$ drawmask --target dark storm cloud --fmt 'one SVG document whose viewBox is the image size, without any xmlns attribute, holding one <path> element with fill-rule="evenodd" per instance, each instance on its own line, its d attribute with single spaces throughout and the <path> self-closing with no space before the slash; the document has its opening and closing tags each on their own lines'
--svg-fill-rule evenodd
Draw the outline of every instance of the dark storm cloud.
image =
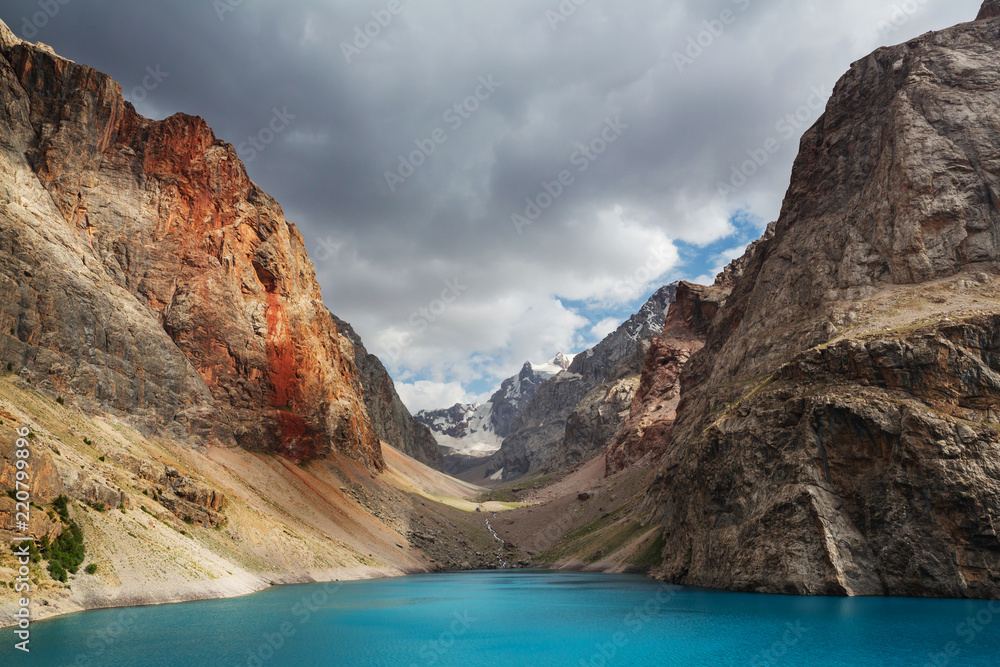
<svg viewBox="0 0 1000 667">
<path fill-rule="evenodd" d="M 689 249 L 716 243 L 737 253 L 747 239 L 733 233 L 732 214 L 745 209 L 760 225 L 776 217 L 802 130 L 819 116 L 813 91 L 830 89 L 851 62 L 880 46 L 975 17 L 979 0 L 796 2 L 777 0 L 486 1 L 380 0 L 343 2 L 252 0 L 137 2 L 89 0 L 5 0 L 0 15 L 18 35 L 51 44 L 60 54 L 112 74 L 141 112 L 159 118 L 179 111 L 204 116 L 220 137 L 238 146 L 253 178 L 278 199 L 306 236 L 330 308 L 355 324 L 372 349 L 385 355 L 413 408 L 465 398 L 475 380 L 508 374 L 523 363 L 586 344 L 609 325 L 564 303 L 594 304 L 599 309 L 631 306 L 661 280 L 694 276 L 726 260 L 707 248 L 700 267 L 679 265 L 677 242 Z M 720 193 L 718 185 L 772 139 L 778 148 L 735 192 Z M 519 233 L 510 217 L 534 212 L 527 201 L 547 203 L 552 203 Z M 788 137 L 778 127 L 805 106 L 809 112 Z M 631 280 L 647 264 L 663 270 L 644 285 Z M 465 287 L 449 304 L 440 300 L 449 280 Z M 150 89 L 147 68 L 169 74 Z M 610 123 L 619 128 L 613 144 L 600 143 Z M 572 182 L 559 183 L 560 172 L 571 172 Z M 581 159 L 594 146 L 604 151 Z"/>
</svg>

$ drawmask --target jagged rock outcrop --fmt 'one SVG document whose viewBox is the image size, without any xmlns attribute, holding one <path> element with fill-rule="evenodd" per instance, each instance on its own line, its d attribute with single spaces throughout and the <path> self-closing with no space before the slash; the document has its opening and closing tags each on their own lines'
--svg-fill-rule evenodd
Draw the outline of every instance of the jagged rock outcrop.
<svg viewBox="0 0 1000 667">
<path fill-rule="evenodd" d="M 500 389 L 492 395 L 489 402 L 491 407 L 490 416 L 494 431 L 503 439 L 509 435 L 515 419 L 520 416 L 536 395 L 541 385 L 559 373 L 569 368 L 575 357 L 561 353 L 545 364 L 525 363 L 518 375 L 506 379 L 501 385 Z"/>
<path fill-rule="evenodd" d="M 0 35 L 0 355 L 24 377 L 54 393 L 65 394 L 90 411 L 115 410 L 150 430 L 164 431 L 197 444 L 214 443 L 277 452 L 298 460 L 321 457 L 335 449 L 377 470 L 383 467 L 379 438 L 366 412 L 354 350 L 324 306 L 300 232 L 284 218 L 280 206 L 250 180 L 233 147 L 217 139 L 202 118 L 178 114 L 159 122 L 140 117 L 122 97 L 120 86 L 107 76 L 54 55 L 49 49 L 19 41 L 3 26 Z"/>
<path fill-rule="evenodd" d="M 681 400 L 647 504 L 663 522 L 666 545 L 660 576 L 681 583 L 741 590 L 818 594 L 995 597 L 1000 593 L 1000 551 L 994 517 L 1000 516 L 1000 440 L 996 426 L 1000 331 L 995 285 L 1000 245 L 1000 25 L 987 2 L 985 20 L 922 36 L 857 61 L 837 86 L 825 113 L 805 135 L 774 236 L 756 249 L 709 328 L 705 345 L 681 370 Z"/>
<path fill-rule="evenodd" d="M 983 5 L 977 17 L 977 21 L 991 18 L 1000 17 L 1000 0 L 986 0 Z"/>
<path fill-rule="evenodd" d="M 742 277 L 754 256 L 773 237 L 775 225 L 770 223 L 762 237 L 748 246 L 744 254 L 725 267 L 711 288 L 683 282 L 678 285 L 674 301 L 667 313 L 664 329 L 653 341 L 643 363 L 641 376 L 626 419 L 622 420 L 620 429 L 604 442 L 610 442 L 605 452 L 607 474 L 611 475 L 635 464 L 646 465 L 657 462 L 663 453 L 676 417 L 681 388 L 680 382 L 681 372 L 692 355 L 703 347 L 712 321 L 738 280 Z"/>
<path fill-rule="evenodd" d="M 399 398 L 392 380 L 381 361 L 366 349 L 360 337 L 349 324 L 335 317 L 339 332 L 353 343 L 355 354 L 355 362 L 360 374 L 365 406 L 377 434 L 382 441 L 410 456 L 440 470 L 443 465 L 442 457 L 433 434 L 426 426 L 417 422 Z"/>
<path fill-rule="evenodd" d="M 651 339 L 663 329 L 667 309 L 676 295 L 676 283 L 659 289 L 638 312 L 594 348 L 576 356 L 568 368 L 542 385 L 531 402 L 513 422 L 510 434 L 490 463 L 489 472 L 503 471 L 503 479 L 514 479 L 534 470 L 552 471 L 574 465 L 601 451 L 620 426 L 627 414 Z"/>
<path fill-rule="evenodd" d="M 680 374 L 690 357 L 703 347 L 710 323 L 729 294 L 729 288 L 719 285 L 708 287 L 683 282 L 678 285 L 675 300 L 668 311 L 663 331 L 652 342 L 646 357 L 633 399 L 629 406 L 629 412 L 620 429 L 604 442 L 610 442 L 605 453 L 607 475 L 616 473 L 632 465 L 659 461 L 662 455 L 675 419 L 680 397 Z"/>
</svg>

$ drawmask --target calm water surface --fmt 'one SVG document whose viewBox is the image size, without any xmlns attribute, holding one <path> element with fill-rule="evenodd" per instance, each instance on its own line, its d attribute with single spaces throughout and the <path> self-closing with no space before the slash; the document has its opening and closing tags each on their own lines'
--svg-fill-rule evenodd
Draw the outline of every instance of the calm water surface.
<svg viewBox="0 0 1000 667">
<path fill-rule="evenodd" d="M 327 665 L 339 667 L 610 666 L 836 665 L 840 666 L 895 665 L 944 667 L 1000 665 L 1000 603 L 931 600 L 803 598 L 733 594 L 667 586 L 638 576 L 525 571 L 503 571 L 412 576 L 400 579 L 279 587 L 243 598 L 130 609 L 92 611 L 34 624 L 30 658 L 13 649 L 11 629 L 0 631 L 0 665 L 202 666 Z"/>
</svg>

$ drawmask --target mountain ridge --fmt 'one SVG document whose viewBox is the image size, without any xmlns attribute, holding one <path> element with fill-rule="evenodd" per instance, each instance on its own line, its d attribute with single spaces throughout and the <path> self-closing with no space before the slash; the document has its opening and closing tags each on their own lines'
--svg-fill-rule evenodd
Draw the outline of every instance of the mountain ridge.
<svg viewBox="0 0 1000 667">
<path fill-rule="evenodd" d="M 707 326 L 703 345 L 680 370 L 675 423 L 664 423 L 657 444 L 663 454 L 643 505 L 664 529 L 663 565 L 655 572 L 668 581 L 733 590 L 819 595 L 879 595 L 995 597 L 1000 586 L 1000 546 L 991 517 L 999 515 L 1000 475 L 994 403 L 997 385 L 998 295 L 1000 164 L 998 160 L 1000 63 L 994 2 L 986 2 L 980 20 L 918 37 L 898 46 L 882 48 L 856 62 L 838 84 L 823 116 L 804 134 L 774 235 L 758 245 Z"/>
</svg>

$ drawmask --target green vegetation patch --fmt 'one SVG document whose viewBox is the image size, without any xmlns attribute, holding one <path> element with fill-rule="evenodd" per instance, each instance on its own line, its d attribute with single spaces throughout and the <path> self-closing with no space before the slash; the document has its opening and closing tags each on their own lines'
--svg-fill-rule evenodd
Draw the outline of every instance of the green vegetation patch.
<svg viewBox="0 0 1000 667">
<path fill-rule="evenodd" d="M 661 530 L 645 547 L 638 551 L 630 560 L 631 564 L 643 571 L 649 571 L 663 564 L 664 558 L 663 554 L 666 544 L 665 538 Z"/>
<path fill-rule="evenodd" d="M 54 580 L 64 582 L 68 581 L 68 573 L 76 574 L 85 557 L 85 550 L 83 533 L 78 524 L 69 517 L 68 508 L 69 498 L 61 494 L 52 504 L 64 524 L 64 530 L 56 540 L 50 543 L 47 535 L 42 537 L 40 553 L 42 557 L 48 561 L 48 571 Z"/>
</svg>

